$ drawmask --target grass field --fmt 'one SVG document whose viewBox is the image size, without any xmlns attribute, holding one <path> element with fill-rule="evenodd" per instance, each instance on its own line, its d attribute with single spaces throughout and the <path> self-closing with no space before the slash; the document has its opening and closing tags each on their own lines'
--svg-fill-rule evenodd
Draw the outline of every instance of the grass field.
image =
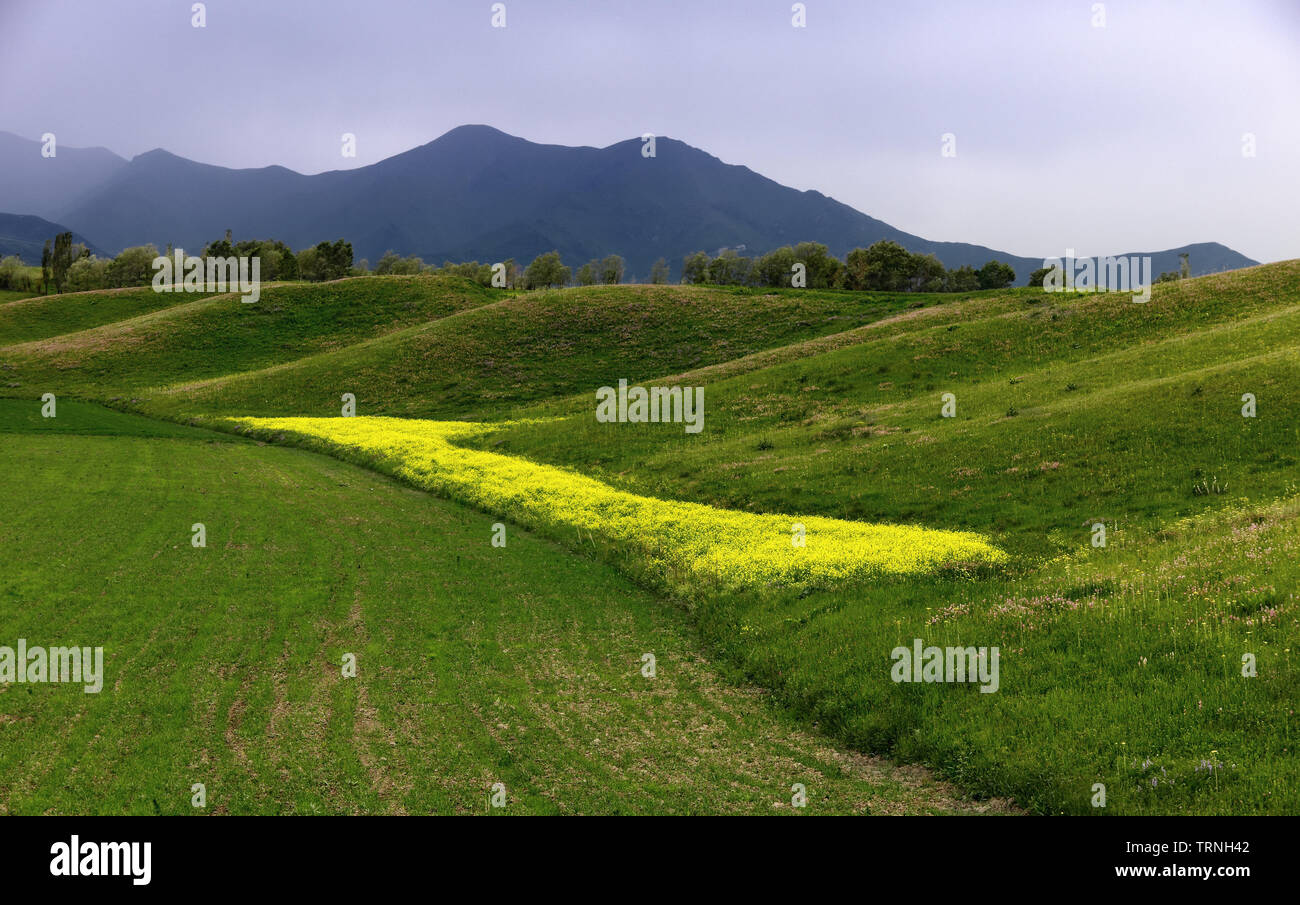
<svg viewBox="0 0 1300 905">
<path fill-rule="evenodd" d="M 32 297 L 33 293 L 17 290 L 0 290 L 0 304 Z"/>
<path fill-rule="evenodd" d="M 353 392 L 364 414 L 495 420 L 523 405 L 594 390 L 616 372 L 631 379 L 647 379 L 839 332 L 904 309 L 909 300 L 859 293 L 763 293 L 707 287 L 604 286 L 510 296 L 459 317 L 435 321 L 354 345 L 300 358 L 287 356 L 279 363 L 253 372 L 233 373 L 149 394 L 148 410 L 163 413 L 222 413 L 234 416 L 335 415 L 342 392 Z"/>
<path fill-rule="evenodd" d="M 169 296 L 166 308 L 112 311 L 95 293 L 0 305 L 0 431 L 5 436 L 9 619 L 1 642 L 62 624 L 122 645 L 123 696 L 54 693 L 65 713 L 11 709 L 17 686 L 0 686 L 0 720 L 33 740 L 62 718 L 91 740 L 139 709 L 151 728 L 94 742 L 102 763 L 73 770 L 88 755 L 65 735 L 46 766 L 0 771 L 0 806 L 13 811 L 76 811 L 65 785 L 116 809 L 142 810 L 161 784 L 187 802 L 190 776 L 208 764 L 230 811 L 482 810 L 492 781 L 520 791 L 516 810 L 754 812 L 789 806 L 788 760 L 811 764 L 809 812 L 971 810 L 965 793 L 1041 813 L 1095 813 L 1097 783 L 1106 786 L 1105 814 L 1300 812 L 1296 709 L 1300 527 L 1300 261 L 1158 285 L 1145 306 L 1124 295 L 1051 295 L 1028 289 L 943 296 L 616 286 L 510 295 L 447 279 L 385 277 L 266 289 L 259 304 Z M 689 436 L 676 424 L 598 424 L 593 391 L 618 382 L 706 387 L 704 431 Z M 891 652 L 918 639 L 926 645 L 1000 648 L 1002 673 L 996 694 L 967 683 L 894 683 Z M 849 561 L 917 557 L 917 539 L 974 536 L 996 555 L 934 557 L 917 569 L 788 569 L 781 562 L 845 555 L 845 541 L 820 525 L 876 534 Z M 786 526 L 796 517 L 808 526 L 806 554 L 721 527 Z M 99 793 L 116 744 L 134 765 L 158 756 L 173 772 L 122 771 Z M 335 662 L 347 642 L 382 668 L 339 682 Z M 930 766 L 956 787 L 921 782 L 862 753 Z M 189 525 L 211 506 L 208 549 L 189 548 Z M 648 710 L 640 682 L 662 694 L 670 671 L 672 709 Z M 642 678 L 640 655 L 663 648 L 657 679 Z M 6 733 L 0 768 L 17 763 L 23 748 Z M 358 419 L 337 419 L 342 393 L 356 394 Z M 448 764 L 445 775 L 414 777 L 416 761 Z M 44 392 L 59 396 L 59 418 L 39 417 Z M 504 550 L 488 543 L 496 521 L 509 526 Z M 760 564 L 735 582 L 731 562 Z M 195 637 L 220 648 L 194 655 Z M 957 416 L 940 416 L 948 392 Z"/>
<path fill-rule="evenodd" d="M 9 345 L 72 333 L 124 320 L 176 305 L 177 296 L 155 292 L 150 288 L 127 288 L 121 289 L 59 295 L 29 296 L 13 293 L 9 299 L 0 293 L 0 344 Z M 183 297 L 190 301 L 210 297 L 206 292 Z"/>
<path fill-rule="evenodd" d="M 369 466 L 398 475 L 416 485 L 528 525 L 560 532 L 585 530 L 589 537 L 645 563 L 650 569 L 675 576 L 678 583 L 756 588 L 771 583 L 835 582 L 884 576 L 924 574 L 953 564 L 980 565 L 1003 562 L 1006 556 L 978 535 L 892 525 L 876 525 L 798 515 L 762 515 L 646 497 L 612 489 L 587 477 L 521 459 L 457 446 L 457 440 L 479 433 L 482 428 L 467 423 L 376 417 L 327 418 L 234 419 L 236 426 L 273 439 L 284 434 L 316 442 L 336 454 L 358 456 Z M 791 543 L 795 523 L 804 529 L 805 545 Z"/>
<path fill-rule="evenodd" d="M 191 787 L 202 782 L 213 813 L 488 813 L 491 787 L 504 783 L 508 813 L 792 813 L 790 788 L 802 782 L 814 810 L 833 813 L 940 813 L 1006 809 L 1003 804 L 973 804 L 921 772 L 842 752 L 766 705 L 761 695 L 720 678 L 682 616 L 603 564 L 513 529 L 505 549 L 490 546 L 490 519 L 366 471 L 323 457 L 66 401 L 55 419 L 31 418 L 27 401 L 0 400 L 1 540 L 8 560 L 0 587 L 0 638 L 105 647 L 105 689 L 96 695 L 65 685 L 0 685 L 0 813 L 191 813 Z M 343 654 L 357 656 L 356 679 L 341 678 Z M 191 546 L 191 526 L 200 521 L 206 528 L 206 547 Z M 654 678 L 641 675 L 646 652 L 657 657 Z"/>
</svg>

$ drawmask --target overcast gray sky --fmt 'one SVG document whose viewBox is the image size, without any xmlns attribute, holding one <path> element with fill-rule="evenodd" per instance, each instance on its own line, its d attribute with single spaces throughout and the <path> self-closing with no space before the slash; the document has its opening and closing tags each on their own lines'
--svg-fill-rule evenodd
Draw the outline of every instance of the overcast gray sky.
<svg viewBox="0 0 1300 905">
<path fill-rule="evenodd" d="M 191 27 L 191 0 L 0 0 L 0 128 L 34 139 L 53 131 L 64 146 L 104 146 L 127 157 L 158 147 L 204 162 L 244 168 L 278 163 L 306 173 L 371 163 L 430 140 L 461 123 L 484 123 L 537 142 L 603 146 L 648 132 L 680 139 L 795 188 L 817 190 L 926 239 L 974 242 L 1022 255 L 1094 254 L 1152 250 L 1217 240 L 1261 261 L 1300 257 L 1300 0 L 1106 2 L 1100 28 L 1093 0 L 940 3 L 805 0 L 807 27 L 794 28 L 790 0 L 598 0 L 505 0 L 506 28 L 492 28 L 492 0 L 207 0 L 205 29 Z M 340 158 L 340 135 L 357 135 L 357 158 Z M 940 156 L 943 134 L 955 134 L 957 157 Z M 1256 157 L 1242 156 L 1243 133 L 1255 135 Z"/>
</svg>

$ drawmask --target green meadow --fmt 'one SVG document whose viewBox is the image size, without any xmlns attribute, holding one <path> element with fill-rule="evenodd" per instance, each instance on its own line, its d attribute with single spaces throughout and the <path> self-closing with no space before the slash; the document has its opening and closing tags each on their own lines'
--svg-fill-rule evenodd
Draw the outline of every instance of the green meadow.
<svg viewBox="0 0 1300 905">
<path fill-rule="evenodd" d="M 448 277 L 377 277 L 264 287 L 260 301 L 119 291 L 0 302 L 0 433 L 4 460 L 0 645 L 22 638 L 105 646 L 106 688 L 96 696 L 66 685 L 0 685 L 0 813 L 190 813 L 190 785 L 206 783 L 210 812 L 1255 814 L 1300 812 L 1296 716 L 1300 630 L 1300 261 L 1156 285 L 1146 305 L 1120 294 L 1052 294 L 1026 289 L 934 295 L 674 286 L 608 286 L 515 294 Z M 808 555 L 832 554 L 842 523 L 976 535 L 1000 556 L 954 559 L 914 572 L 800 572 L 727 582 L 676 564 L 644 533 L 608 527 L 629 499 L 648 525 L 663 511 L 741 556 L 760 548 L 711 526 L 806 521 Z M 237 419 L 334 418 L 350 393 L 360 416 L 479 422 L 439 447 L 436 471 L 417 445 L 352 440 Z M 619 383 L 704 388 L 704 430 L 690 435 L 678 424 L 599 423 L 593 415 L 596 388 Z M 926 646 L 999 648 L 1000 676 L 992 694 L 969 682 L 895 682 L 892 653 L 919 640 Z M 577 521 L 564 507 L 565 493 L 597 500 Z M 551 497 L 524 497 L 532 475 L 548 476 Z M 509 793 L 504 812 L 488 802 L 496 782 Z M 205 524 L 207 547 L 191 547 L 192 524 Z M 57 417 L 41 417 L 44 393 L 57 396 Z M 356 678 L 339 675 L 346 653 L 357 656 Z M 807 808 L 791 807 L 794 784 L 807 788 Z"/>
</svg>

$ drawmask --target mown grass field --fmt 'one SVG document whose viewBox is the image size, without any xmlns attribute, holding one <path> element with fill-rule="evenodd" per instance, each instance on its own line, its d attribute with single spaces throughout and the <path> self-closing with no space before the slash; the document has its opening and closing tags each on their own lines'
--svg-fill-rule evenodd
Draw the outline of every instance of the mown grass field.
<svg viewBox="0 0 1300 905">
<path fill-rule="evenodd" d="M 1031 289 L 943 296 L 613 286 L 513 295 L 446 280 L 371 278 L 267 290 L 257 306 L 217 296 L 94 324 L 84 296 L 14 325 L 0 352 L 0 413 L 15 511 L 40 512 L 31 500 L 60 498 L 64 514 L 26 525 L 19 542 L 54 551 L 73 548 L 67 513 L 115 508 L 112 498 L 175 481 L 176 506 L 201 494 L 253 534 L 245 555 L 261 560 L 242 586 L 236 571 L 214 584 L 242 638 L 270 632 L 223 682 L 251 682 L 238 713 L 274 712 L 281 681 L 285 702 L 330 700 L 328 727 L 349 724 L 333 707 L 360 686 L 331 681 L 329 693 L 274 677 L 273 653 L 292 647 L 317 686 L 353 619 L 333 584 L 363 579 L 367 638 L 391 625 L 374 657 L 401 643 L 391 621 L 429 619 L 448 630 L 441 693 L 420 685 L 419 705 L 444 702 L 440 732 L 489 733 L 500 752 L 540 759 L 527 775 L 557 777 L 581 747 L 584 780 L 536 787 L 522 809 L 584 811 L 755 811 L 789 803 L 789 782 L 752 771 L 714 795 L 679 786 L 686 774 L 633 775 L 616 756 L 577 741 L 635 726 L 655 742 L 637 757 L 673 763 L 686 739 L 638 710 L 639 653 L 604 684 L 587 684 L 616 631 L 600 619 L 649 619 L 692 653 L 696 680 L 754 704 L 742 722 L 750 745 L 805 743 L 822 752 L 816 788 L 848 783 L 808 812 L 860 810 L 849 799 L 883 795 L 871 812 L 969 807 L 949 790 L 903 784 L 834 771 L 858 750 L 933 767 L 966 794 L 1007 798 L 1035 813 L 1300 813 L 1295 707 L 1300 480 L 1300 261 L 1156 286 L 1148 305 L 1121 295 L 1049 295 Z M 360 414 L 491 422 L 454 438 L 483 482 L 557 467 L 615 493 L 739 513 L 976 533 L 1009 558 L 999 564 L 958 561 L 917 574 L 796 575 L 728 584 L 682 568 L 598 525 L 528 517 L 528 506 L 421 480 L 408 455 L 321 444 L 284 430 L 258 433 L 272 445 L 180 425 L 238 432 L 241 417 L 333 417 L 350 391 Z M 351 733 L 306 746 L 258 717 L 206 745 L 236 791 L 231 810 L 474 810 L 449 792 L 392 779 L 397 767 L 363 759 L 354 701 Z M 593 416 L 595 388 L 619 381 L 706 387 L 705 431 L 689 436 L 674 424 L 599 424 Z M 481 660 L 515 671 L 543 619 L 577 633 L 528 648 L 553 663 L 550 684 L 516 683 L 515 706 L 550 727 L 524 744 L 491 729 L 475 670 Z M 890 651 L 918 637 L 928 644 L 1001 648 L 1001 685 L 990 695 L 969 684 L 892 682 Z M 208 729 L 194 728 L 196 699 L 217 693 L 193 675 L 171 695 L 163 750 L 182 757 L 236 700 L 220 696 Z M 119 572 L 147 586 L 154 567 L 97 533 L 81 544 L 83 581 Z M 305 757 L 353 779 L 353 792 L 278 785 Z M 581 725 L 537 716 L 538 699 L 598 688 Z M 76 810 L 32 780 L 0 792 L 12 810 Z M 161 617 L 105 599 L 97 631 L 151 630 Z M 41 393 L 55 392 L 83 421 L 66 436 L 39 415 Z M 397 736 L 393 757 L 407 764 L 436 742 L 417 721 Z M 162 449 L 201 449 L 207 480 L 149 458 Z M 167 576 L 152 605 L 198 593 L 203 580 L 184 570 Z M 471 534 L 447 561 L 446 529 L 411 529 L 439 512 Z M 92 457 L 136 478 L 130 492 L 89 479 Z M 356 468 L 359 464 L 474 505 L 466 510 Z M 431 601 L 417 589 L 463 575 L 463 596 Z M 22 558 L 20 594 L 53 598 Z M 62 492 L 44 486 L 67 462 L 83 472 Z M 152 418 L 81 407 L 64 396 L 106 401 Z M 204 457 L 243 457 L 238 482 Z M 407 688 L 423 664 L 393 650 Z M 491 548 L 489 527 L 508 523 L 509 546 Z M 174 542 L 187 552 L 189 516 L 178 513 Z M 380 714 L 391 690 L 369 684 L 366 694 Z M 139 776 L 104 799 L 140 807 L 127 793 Z M 368 509 L 332 482 L 365 487 Z M 321 706 L 284 705 L 302 724 Z M 956 396 L 956 418 L 941 418 L 942 393 Z M 478 793 L 493 769 L 473 760 Z M 335 524 L 351 505 L 373 517 Z M 1244 393 L 1256 397 L 1256 417 L 1242 417 Z M 312 513 L 300 500 L 336 494 Z M 807 548 L 836 540 L 810 529 Z M 1097 523 L 1106 525 L 1106 546 L 1091 545 Z M 1106 787 L 1106 809 L 1093 807 L 1098 782 Z M 361 542 L 387 552 L 361 558 Z"/>
</svg>

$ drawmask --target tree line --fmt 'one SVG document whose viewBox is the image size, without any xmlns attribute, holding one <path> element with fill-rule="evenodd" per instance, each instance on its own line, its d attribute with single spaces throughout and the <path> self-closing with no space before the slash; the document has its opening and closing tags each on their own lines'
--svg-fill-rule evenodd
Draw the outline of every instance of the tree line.
<svg viewBox="0 0 1300 905">
<path fill-rule="evenodd" d="M 458 263 L 447 261 L 440 267 L 428 265 L 418 256 L 403 257 L 389 250 L 377 263 L 372 272 L 364 258 L 360 263 L 361 272 L 371 272 L 377 275 L 396 274 L 440 273 L 463 277 L 489 287 L 531 289 L 563 287 L 572 284 L 583 286 L 598 284 L 615 284 L 623 282 L 626 270 L 625 259 L 613 253 L 601 259 L 593 259 L 580 267 L 575 275 L 571 267 L 564 265 L 558 250 L 539 255 L 522 270 L 513 258 L 500 262 L 500 266 L 476 261 Z M 668 265 L 662 257 L 652 269 L 651 282 L 667 283 Z"/>
<path fill-rule="evenodd" d="M 893 241 L 885 240 L 848 252 L 843 261 L 830 254 L 825 244 L 810 242 L 784 246 L 752 259 L 727 248 L 712 256 L 702 250 L 684 257 L 681 283 L 734 286 L 866 290 L 894 292 L 955 292 L 1007 288 L 1017 277 L 1011 265 L 992 259 L 977 269 L 968 265 L 948 270 L 934 255 L 913 253 Z M 366 258 L 354 263 L 352 245 L 343 239 L 318 244 L 296 252 L 280 239 L 252 239 L 235 242 L 229 229 L 224 237 L 207 244 L 199 257 L 258 257 L 263 281 L 290 280 L 323 281 L 349 276 L 442 273 L 466 278 L 487 286 L 528 289 L 623 283 L 626 273 L 625 260 L 617 253 L 588 261 L 575 271 L 564 264 L 557 250 L 539 255 L 522 270 L 512 258 L 498 264 L 445 261 L 441 267 L 428 266 L 419 256 L 386 252 L 372 268 Z M 0 287 L 47 293 L 150 285 L 154 275 L 153 262 L 161 254 L 153 244 L 126 249 L 113 258 L 98 258 L 66 232 L 45 243 L 39 278 L 16 257 L 0 260 Z M 649 283 L 668 284 L 671 270 L 662 256 L 651 267 Z M 1030 283 L 1041 282 L 1042 269 L 1031 276 Z M 163 254 L 170 257 L 174 249 L 169 245 Z"/>
<path fill-rule="evenodd" d="M 117 288 L 150 286 L 155 275 L 154 262 L 160 256 L 171 258 L 175 249 L 169 244 L 163 253 L 153 244 L 127 248 L 114 257 L 99 258 L 82 243 L 74 243 L 72 232 L 64 232 L 45 242 L 40 268 L 26 266 L 16 255 L 0 259 L 0 288 L 45 294 Z M 234 242 L 228 229 L 223 238 L 208 243 L 196 258 L 259 257 L 260 276 L 265 281 L 288 280 L 326 281 L 355 275 L 352 245 L 346 241 L 324 242 L 295 252 L 283 241 L 254 239 Z"/>
<path fill-rule="evenodd" d="M 934 255 L 913 253 L 891 240 L 882 240 L 868 247 L 850 250 L 843 261 L 830 254 L 826 245 L 812 241 L 782 247 L 755 258 L 746 257 L 731 249 L 723 249 L 716 257 L 700 251 L 687 256 L 684 261 L 682 281 L 686 283 L 767 287 L 799 285 L 795 280 L 797 271 L 806 288 L 865 290 L 897 292 L 955 292 L 1005 288 L 1015 282 L 1015 269 L 1003 262 L 991 260 L 977 270 L 968 265 L 948 270 Z"/>
<path fill-rule="evenodd" d="M 911 253 L 893 241 L 885 240 L 849 252 L 843 262 L 829 253 L 827 245 L 811 242 L 782 247 L 755 258 L 744 257 L 734 250 L 724 249 L 714 257 L 701 250 L 684 257 L 681 282 L 691 284 L 865 290 L 897 292 L 957 292 L 1006 288 L 1016 281 L 1016 271 L 1007 263 L 992 259 L 977 269 L 968 265 L 948 270 L 934 255 Z M 556 250 L 537 256 L 520 274 L 513 259 L 506 262 L 505 287 L 530 289 L 622 283 L 625 271 L 625 259 L 615 254 L 583 264 L 574 275 Z M 375 273 L 447 272 L 476 280 L 486 286 L 494 286 L 492 265 L 471 262 L 464 264 L 445 263 L 442 268 L 428 268 L 418 257 L 401 258 L 390 252 L 376 268 Z M 652 265 L 648 283 L 667 284 L 670 270 L 662 256 Z"/>
</svg>

